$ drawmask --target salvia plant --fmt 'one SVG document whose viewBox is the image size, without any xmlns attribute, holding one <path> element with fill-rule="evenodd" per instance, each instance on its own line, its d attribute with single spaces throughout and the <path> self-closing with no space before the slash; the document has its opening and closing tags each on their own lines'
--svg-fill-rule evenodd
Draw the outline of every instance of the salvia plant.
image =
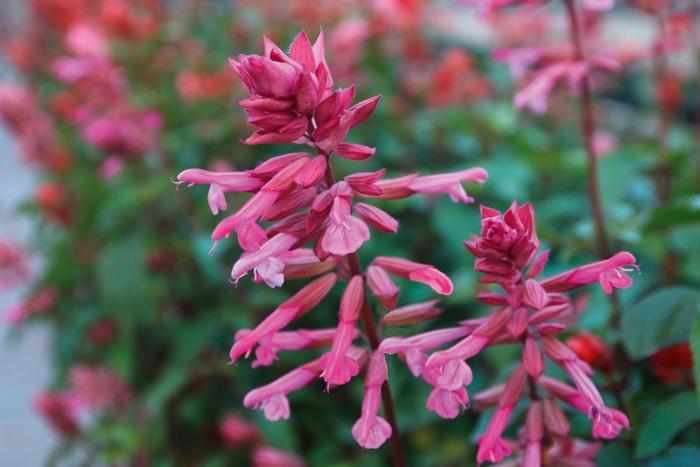
<svg viewBox="0 0 700 467">
<path fill-rule="evenodd" d="M 177 183 L 209 184 L 208 203 L 214 215 L 227 207 L 225 192 L 251 192 L 256 193 L 236 212 L 217 224 L 211 237 L 217 242 L 235 232 L 244 252 L 232 267 L 231 278 L 236 283 L 252 269 L 254 281 L 281 287 L 286 279 L 317 277 L 271 313 L 256 328 L 238 330 L 230 355 L 232 363 L 255 350 L 254 366 L 272 365 L 279 351 L 329 347 L 329 351 L 280 378 L 245 395 L 244 406 L 262 409 L 271 422 L 291 416 L 287 395 L 323 378 L 327 391 L 365 372 L 365 392 L 360 417 L 351 430 L 360 447 L 375 449 L 391 438 L 394 464 L 404 465 L 385 355 L 398 354 L 413 374 L 434 387 L 425 406 L 444 418 L 455 418 L 468 404 L 472 372 L 466 361 L 487 346 L 515 342 L 523 344 L 522 359 L 505 384 L 488 390 L 479 399 L 479 407 L 498 405 L 485 435 L 479 438 L 478 462 L 497 462 L 511 454 L 511 447 L 501 437 L 527 383 L 531 404 L 520 449 L 524 466 L 542 465 L 543 447 L 555 457 L 575 456 L 580 442 L 571 439 L 565 415 L 554 399 L 560 400 L 589 415 L 594 438 L 613 438 L 630 425 L 624 413 L 606 406 L 591 378 L 592 368 L 555 337 L 567 327 L 556 319 L 572 305 L 564 293 L 598 282 L 606 293 L 633 285 L 628 274 L 636 259 L 627 252 L 538 281 L 550 252 L 540 254 L 533 206 L 514 203 L 505 214 L 482 205 L 481 235 L 464 243 L 476 259 L 475 270 L 484 273 L 479 282 L 499 285 L 505 294 L 481 293 L 478 299 L 497 308 L 489 317 L 461 321 L 460 326 L 404 337 L 382 338 L 382 327 L 417 323 L 434 317 L 436 301 L 397 307 L 399 291 L 391 275 L 423 283 L 446 296 L 454 290 L 450 278 L 433 267 L 403 258 L 379 256 L 363 271 L 356 253 L 371 236 L 368 225 L 383 233 L 396 233 L 399 222 L 381 209 L 354 199 L 359 198 L 400 199 L 419 193 L 447 193 L 453 201 L 473 202 L 462 186 L 463 182 L 485 182 L 488 173 L 480 167 L 455 173 L 382 179 L 385 171 L 352 173 L 341 179 L 333 170 L 333 156 L 362 161 L 374 155 L 376 149 L 344 141 L 350 129 L 366 121 L 378 105 L 379 95 L 352 106 L 354 87 L 334 91 L 332 76 L 326 62 L 323 31 L 313 45 L 302 31 L 290 46 L 289 55 L 265 37 L 265 56 L 243 55 L 230 62 L 251 97 L 238 102 L 249 115 L 248 122 L 258 127 L 244 144 L 301 144 L 317 153 L 298 152 L 274 157 L 245 172 L 213 172 L 192 168 L 179 173 Z M 294 320 L 312 310 L 340 280 L 346 282 L 339 308 L 337 329 L 281 331 Z M 545 376 L 545 355 L 568 372 L 576 387 Z M 378 325 L 369 300 L 371 294 L 388 312 Z M 425 354 L 458 339 L 462 340 L 447 349 Z M 275 222 L 265 230 L 257 222 Z M 594 457 L 595 448 L 580 456 Z M 546 425 L 548 444 L 542 445 Z M 364 330 L 356 329 L 361 317 Z M 385 418 L 378 416 L 383 404 Z"/>
<path fill-rule="evenodd" d="M 0 119 L 15 138 L 21 158 L 37 170 L 42 182 L 24 211 L 37 217 L 36 239 L 25 244 L 4 237 L 7 221 L 0 205 L 0 292 L 24 286 L 29 293 L 2 310 L 4 320 L 18 331 L 33 323 L 48 323 L 55 332 L 56 380 L 30 402 L 61 438 L 47 465 L 221 466 L 302 467 L 309 465 L 395 465 L 497 465 L 501 467 L 663 466 L 700 463 L 696 357 L 700 352 L 699 291 L 697 124 L 700 116 L 697 84 L 698 8 L 676 0 L 582 1 L 459 0 L 479 8 L 477 19 L 492 30 L 493 53 L 459 43 L 447 32 L 457 5 L 426 1 L 267 0 L 164 2 L 157 0 L 29 0 L 26 31 L 11 39 L 0 29 L 3 56 L 22 74 L 24 84 L 0 84 Z M 639 12 L 655 30 L 650 45 L 609 41 L 604 31 L 611 8 Z M 225 60 L 231 51 L 258 48 L 262 36 L 262 53 Z M 36 265 L 32 251 L 43 251 L 47 265 Z M 276 45 L 294 36 L 288 50 Z M 213 228 L 209 213 L 222 218 Z M 314 41 L 303 31 L 320 31 Z"/>
</svg>

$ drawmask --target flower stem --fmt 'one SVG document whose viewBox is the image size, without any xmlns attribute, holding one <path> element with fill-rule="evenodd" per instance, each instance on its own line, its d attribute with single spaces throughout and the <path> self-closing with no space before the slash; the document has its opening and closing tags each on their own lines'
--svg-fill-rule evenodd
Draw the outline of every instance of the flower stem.
<svg viewBox="0 0 700 467">
<path fill-rule="evenodd" d="M 391 450 L 394 467 L 405 467 L 406 463 L 396 417 L 395 408 L 388 381 L 386 381 L 382 384 L 381 391 L 381 395 L 384 411 L 384 415 L 392 430 L 390 441 Z M 377 350 L 381 341 L 374 318 L 368 295 L 365 293 L 361 315 L 369 344 L 373 351 Z M 330 161 L 330 157 L 328 153 L 317 148 L 318 154 L 327 157 L 327 166 L 325 174 L 325 180 L 329 189 L 335 182 L 335 178 Z M 356 253 L 352 253 L 346 256 L 350 270 L 353 276 L 357 275 L 363 276 L 362 270 Z M 366 282 L 364 276 L 362 280 Z"/>
<path fill-rule="evenodd" d="M 591 86 L 590 75 L 585 75 L 581 82 L 582 92 L 581 98 L 582 130 L 587 157 L 588 194 L 594 222 L 598 254 L 602 260 L 609 256 L 609 251 L 603 211 L 599 193 L 599 186 L 597 160 L 593 144 L 594 122 L 592 109 Z M 566 5 L 570 24 L 570 35 L 575 51 L 575 57 L 577 61 L 585 60 L 579 21 L 576 9 L 572 0 L 563 0 Z"/>
<path fill-rule="evenodd" d="M 390 441 L 392 455 L 394 467 L 405 467 L 405 459 L 401 440 L 396 419 L 394 404 L 388 381 L 382 383 L 381 394 L 384 410 L 384 415 L 392 430 Z M 373 351 L 379 347 L 380 343 L 380 338 L 377 330 L 368 296 L 365 294 L 362 310 L 362 318 L 368 340 Z M 351 253 L 347 257 L 350 268 L 353 275 L 362 275 L 360 264 L 356 253 Z"/>
<path fill-rule="evenodd" d="M 667 79 L 667 60 L 665 49 L 667 38 L 666 28 L 665 11 L 662 10 L 657 13 L 656 18 L 658 23 L 659 37 L 661 45 L 653 58 L 653 62 L 654 78 L 656 82 L 657 101 L 659 113 L 659 121 L 657 131 L 657 140 L 659 147 L 659 160 L 654 172 L 657 189 L 657 195 L 661 204 L 664 205 L 668 204 L 671 198 L 671 169 L 669 165 L 669 161 L 668 138 L 671 120 L 671 114 L 672 110 L 669 105 L 665 100 L 664 91 L 665 82 Z"/>
</svg>

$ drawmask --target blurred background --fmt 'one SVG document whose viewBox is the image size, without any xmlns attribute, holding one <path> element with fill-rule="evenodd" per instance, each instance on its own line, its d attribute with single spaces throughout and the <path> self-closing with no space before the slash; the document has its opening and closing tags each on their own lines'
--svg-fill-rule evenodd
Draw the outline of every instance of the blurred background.
<svg viewBox="0 0 700 467">
<path fill-rule="evenodd" d="M 388 465 L 388 449 L 361 450 L 349 433 L 360 412 L 363 389 L 360 378 L 323 395 L 321 384 L 291 394 L 292 417 L 273 423 L 241 405 L 245 394 L 321 354 L 316 350 L 283 353 L 273 367 L 252 369 L 247 360 L 228 367 L 228 351 L 237 330 L 254 326 L 307 281 L 291 281 L 276 290 L 243 278 L 237 288 L 228 282 L 230 267 L 242 252 L 234 240 L 222 241 L 211 257 L 211 230 L 221 218 L 210 215 L 203 186 L 176 189 L 171 181 L 180 171 L 195 167 L 221 171 L 252 169 L 259 161 L 299 149 L 240 144 L 254 130 L 234 101 L 246 96 L 227 58 L 263 52 L 263 34 L 285 49 L 303 28 L 313 41 L 322 26 L 326 39 L 326 54 L 336 87 L 356 84 L 357 101 L 382 93 L 379 107 L 367 123 L 352 130 L 347 140 L 377 148 L 377 155 L 364 162 L 342 160 L 334 167 L 341 173 L 387 169 L 387 176 L 441 173 L 481 165 L 491 175 L 484 187 L 465 186 L 477 205 L 452 204 L 444 195 L 376 203 L 402 223 L 397 236 L 375 233 L 359 254 L 364 264 L 380 253 L 435 265 L 453 280 L 456 292 L 440 301 L 445 312 L 433 321 L 386 332 L 400 335 L 453 326 L 458 321 L 484 315 L 489 309 L 474 298 L 484 287 L 462 242 L 480 231 L 478 202 L 504 212 L 514 200 L 534 203 L 542 246 L 552 250 L 546 276 L 598 259 L 587 194 L 586 159 L 580 128 L 579 96 L 564 79 L 551 89 L 545 108 L 514 105 L 514 96 L 533 82 L 538 61 L 504 50 L 536 51 L 537 59 L 555 61 L 570 56 L 568 24 L 562 2 L 514 6 L 485 16 L 472 6 L 437 0 L 320 1 L 225 0 L 3 0 L 0 6 L 0 341 L 0 466 L 79 465 L 198 466 L 265 465 L 254 454 L 269 447 L 304 459 L 309 466 Z M 613 65 L 593 71 L 595 135 L 605 219 L 613 251 L 632 251 L 644 272 L 611 302 L 597 286 L 576 295 L 566 339 L 572 349 L 597 369 L 596 381 L 612 407 L 622 401 L 635 429 L 600 447 L 596 465 L 700 466 L 700 417 L 690 341 L 700 302 L 700 159 L 698 152 L 700 113 L 698 5 L 693 2 L 638 0 L 617 3 L 611 11 L 586 11 L 581 19 L 588 56 Z M 476 440 L 492 414 L 470 412 L 450 421 L 424 409 L 430 387 L 413 377 L 398 360 L 388 364 L 410 466 L 472 466 Z M 505 380 L 519 356 L 519 346 L 485 350 L 474 361 L 470 395 Z M 304 328 L 335 327 L 339 290 L 298 322 Z M 410 303 L 436 298 L 427 287 L 404 282 L 401 302 Z M 585 416 L 571 413 L 573 435 L 590 440 L 590 424 Z M 245 203 L 246 195 L 229 196 L 229 215 Z M 523 420 L 526 406 L 518 408 L 513 420 Z"/>
</svg>

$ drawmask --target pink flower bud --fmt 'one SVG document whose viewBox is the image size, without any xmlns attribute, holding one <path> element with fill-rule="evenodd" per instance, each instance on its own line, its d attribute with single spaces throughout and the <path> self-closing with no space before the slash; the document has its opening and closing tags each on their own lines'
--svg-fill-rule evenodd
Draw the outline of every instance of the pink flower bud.
<svg viewBox="0 0 700 467">
<path fill-rule="evenodd" d="M 376 184 L 385 173 L 386 169 L 382 169 L 373 173 L 368 172 L 366 173 L 358 173 L 347 176 L 344 180 L 350 185 L 354 191 L 360 194 L 371 196 L 376 196 L 381 195 L 382 189 L 378 186 Z"/>
<path fill-rule="evenodd" d="M 254 177 L 268 180 L 275 176 L 282 170 L 294 163 L 302 159 L 310 159 L 310 157 L 307 153 L 301 152 L 297 152 L 274 157 L 264 162 L 257 165 L 255 169 L 245 172 Z"/>
<path fill-rule="evenodd" d="M 344 158 L 354 160 L 365 160 L 374 155 L 376 151 L 375 148 L 371 148 L 363 145 L 351 143 L 341 143 L 336 146 L 334 150 L 337 155 Z"/>
<path fill-rule="evenodd" d="M 565 325 L 558 323 L 546 323 L 535 326 L 535 333 L 540 334 L 553 335 L 558 334 L 562 332 L 566 329 Z"/>
<path fill-rule="evenodd" d="M 542 455 L 541 442 L 543 435 L 543 422 L 542 409 L 539 402 L 534 401 L 530 407 L 526 421 L 525 433 L 527 441 L 523 462 L 523 467 L 541 467 L 541 460 Z"/>
<path fill-rule="evenodd" d="M 513 408 L 518 402 L 523 392 L 527 376 L 527 373 L 523 365 L 519 365 L 513 372 L 507 381 L 505 390 L 499 404 L 501 408 L 508 407 Z"/>
<path fill-rule="evenodd" d="M 545 368 L 545 363 L 544 358 L 535 339 L 528 337 L 525 341 L 523 353 L 523 364 L 529 374 L 536 380 L 543 372 Z"/>
<path fill-rule="evenodd" d="M 433 318 L 441 314 L 443 310 L 434 306 L 440 301 L 438 300 L 432 300 L 432 301 L 405 306 L 394 310 L 389 313 L 382 318 L 381 323 L 385 326 L 403 326 L 425 321 Z"/>
<path fill-rule="evenodd" d="M 452 293 L 453 286 L 448 277 L 430 265 L 425 265 L 400 258 L 386 257 L 376 257 L 373 263 L 381 267 L 388 272 L 397 276 L 429 285 L 439 294 L 448 295 Z"/>
<path fill-rule="evenodd" d="M 261 221 L 265 222 L 278 220 L 286 217 L 300 209 L 305 207 L 309 207 L 317 195 L 317 189 L 312 187 L 307 189 L 299 189 L 286 196 L 277 199 L 270 209 L 262 215 Z"/>
<path fill-rule="evenodd" d="M 418 177 L 412 180 L 407 187 L 415 192 L 428 194 L 447 193 L 453 202 L 473 203 L 474 199 L 468 196 L 461 183 L 470 182 L 475 182 L 482 184 L 488 178 L 488 174 L 484 169 L 477 167 L 458 172 Z"/>
<path fill-rule="evenodd" d="M 319 260 L 311 249 L 297 249 L 283 254 L 277 257 L 285 263 L 285 267 L 282 273 L 286 279 L 297 279 L 311 277 L 327 272 L 335 268 L 337 263 L 335 259 L 331 258 L 323 262 Z"/>
<path fill-rule="evenodd" d="M 360 312 L 364 303 L 364 284 L 361 276 L 354 276 L 349 282 L 341 300 L 340 309 L 340 320 L 349 322 L 358 320 Z"/>
<path fill-rule="evenodd" d="M 542 323 L 559 315 L 572 306 L 571 303 L 567 297 L 561 296 L 552 296 L 548 305 L 541 310 L 533 314 L 530 318 L 530 324 L 537 325 Z"/>
<path fill-rule="evenodd" d="M 296 100 L 295 111 L 302 115 L 308 114 L 314 110 L 318 102 L 319 86 L 317 77 L 307 69 L 306 69 L 301 72 L 298 80 L 294 88 L 293 93 Z"/>
<path fill-rule="evenodd" d="M 471 398 L 474 404 L 474 411 L 481 412 L 499 404 L 501 398 L 505 390 L 506 384 L 503 383 L 487 389 L 478 393 Z"/>
<path fill-rule="evenodd" d="M 561 442 L 569 437 L 570 429 L 571 428 L 567 418 L 563 411 L 553 399 L 548 397 L 544 401 L 544 418 L 547 429 L 547 432 Z"/>
<path fill-rule="evenodd" d="M 537 310 L 541 310 L 549 303 L 550 299 L 542 286 L 534 279 L 528 279 L 526 282 L 522 297 L 522 301 L 528 306 Z"/>
<path fill-rule="evenodd" d="M 262 189 L 264 191 L 283 191 L 294 186 L 296 177 L 311 163 L 311 159 L 307 157 L 305 158 L 301 158 L 295 161 L 283 168 L 272 177 L 272 179 L 265 184 Z"/>
<path fill-rule="evenodd" d="M 366 273 L 368 286 L 375 297 L 383 307 L 389 310 L 394 310 L 398 298 L 399 290 L 395 283 L 393 281 L 383 269 L 377 266 L 369 266 Z"/>
<path fill-rule="evenodd" d="M 512 317 L 508 322 L 507 327 L 513 337 L 517 337 L 521 335 L 527 329 L 529 316 L 526 307 L 519 307 L 515 312 Z"/>
<path fill-rule="evenodd" d="M 539 276 L 548 261 L 550 250 L 546 250 L 539 255 L 535 258 L 527 272 L 526 279 L 534 279 Z"/>
<path fill-rule="evenodd" d="M 313 186 L 315 184 L 323 177 L 327 167 L 327 161 L 326 157 L 321 155 L 314 158 L 306 166 L 295 178 L 295 183 L 300 186 L 306 188 Z"/>
<path fill-rule="evenodd" d="M 356 203 L 354 208 L 362 220 L 370 226 L 384 233 L 397 233 L 398 227 L 398 221 L 382 210 L 376 207 L 363 203 Z"/>
</svg>

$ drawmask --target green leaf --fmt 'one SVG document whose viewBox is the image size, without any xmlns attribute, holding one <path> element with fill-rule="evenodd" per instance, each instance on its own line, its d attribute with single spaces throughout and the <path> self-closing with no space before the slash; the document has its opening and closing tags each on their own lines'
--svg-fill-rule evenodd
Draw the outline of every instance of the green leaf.
<svg viewBox="0 0 700 467">
<path fill-rule="evenodd" d="M 694 370 L 696 381 L 696 390 L 698 398 L 700 404 L 700 315 L 696 321 L 693 327 L 691 332 L 690 343 L 693 355 L 693 360 L 695 365 Z"/>
<path fill-rule="evenodd" d="M 144 264 L 145 246 L 142 240 L 136 236 L 130 236 L 113 243 L 108 244 L 97 259 L 97 278 L 100 295 L 110 311 L 114 312 L 121 316 L 126 312 L 132 315 L 144 312 L 153 312 L 153 292 L 150 287 L 151 283 L 150 278 Z"/>
<path fill-rule="evenodd" d="M 700 449 L 692 446 L 672 446 L 664 456 L 650 460 L 649 467 L 695 467 L 700 466 Z"/>
<path fill-rule="evenodd" d="M 613 442 L 606 445 L 599 451 L 596 460 L 597 467 L 619 467 L 623 466 L 628 467 L 634 467 L 639 465 L 633 457 L 633 454 L 630 447 L 622 443 L 617 443 Z"/>
<path fill-rule="evenodd" d="M 700 418 L 700 412 L 697 399 L 693 392 L 687 391 L 675 395 L 654 407 L 641 427 L 635 451 L 635 458 L 645 458 L 655 455 L 663 451 L 683 429 Z"/>
<path fill-rule="evenodd" d="M 681 202 L 677 202 L 670 206 L 663 207 L 653 213 L 647 225 L 647 229 L 664 228 L 673 225 L 700 222 L 700 196 L 696 195 L 689 199 Z"/>
<path fill-rule="evenodd" d="M 700 291 L 682 286 L 673 286 L 657 290 L 646 296 L 625 314 L 622 321 L 622 339 L 632 358 L 639 359 L 643 358 L 662 348 L 687 340 L 690 334 L 690 330 L 698 315 L 698 303 L 700 303 Z"/>
</svg>

